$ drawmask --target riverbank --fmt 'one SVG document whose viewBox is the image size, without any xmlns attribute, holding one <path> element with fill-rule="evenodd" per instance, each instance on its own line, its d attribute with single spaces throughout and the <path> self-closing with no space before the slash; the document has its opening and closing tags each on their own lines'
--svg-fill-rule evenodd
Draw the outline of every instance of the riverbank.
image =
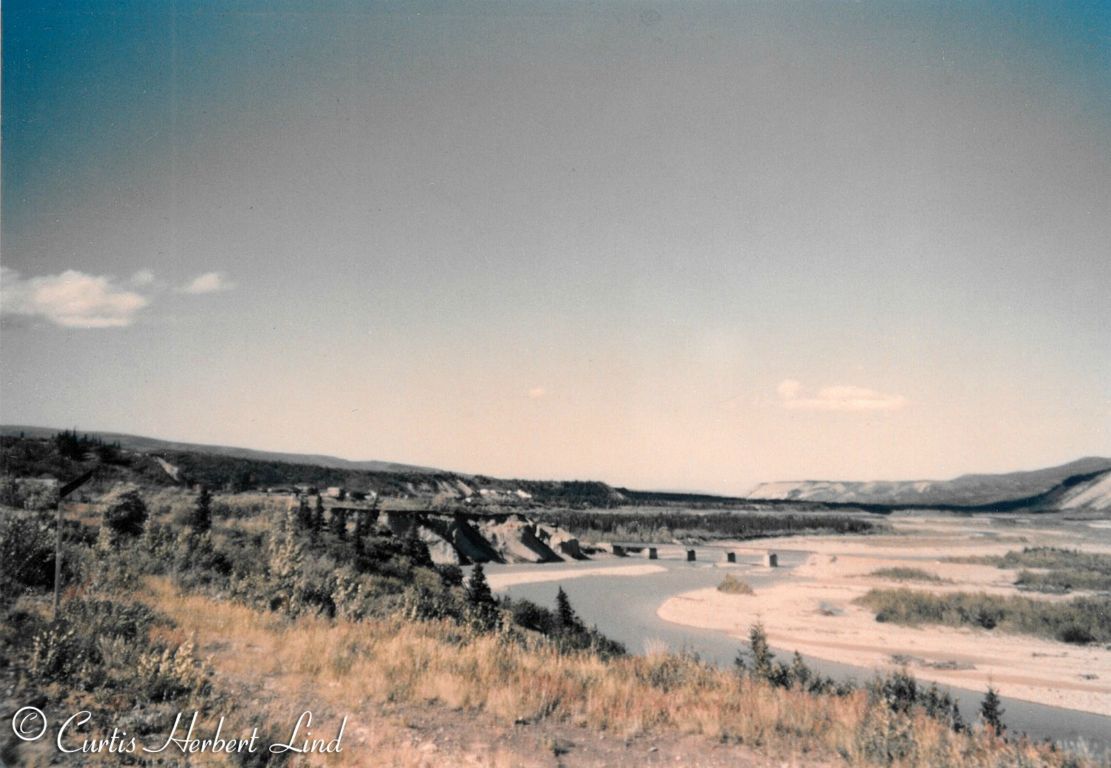
<svg viewBox="0 0 1111 768">
<path fill-rule="evenodd" d="M 897 522 L 895 534 L 871 537 L 797 537 L 759 542 L 761 548 L 788 547 L 810 551 L 804 562 L 783 576 L 756 588 L 753 595 L 725 594 L 711 587 L 687 591 L 666 599 L 656 612 L 661 619 L 679 625 L 725 632 L 743 642 L 753 624 L 762 622 L 773 647 L 872 670 L 905 666 L 919 679 L 982 692 L 991 683 L 1005 696 L 1051 706 L 1111 716 L 1111 650 L 1097 645 L 1085 646 L 995 631 L 931 626 L 909 627 L 877 622 L 872 612 L 853 602 L 873 588 L 905 587 L 935 593 L 969 591 L 1000 595 L 1020 594 L 1013 584 L 1016 572 L 991 566 L 949 562 L 947 558 L 974 555 L 1000 555 L 1030 543 L 1081 546 L 1092 551 L 1109 551 L 1108 543 L 1087 541 L 1077 530 L 1050 528 L 1036 522 L 1029 525 L 1008 524 L 1004 530 L 990 520 L 908 518 Z M 936 581 L 897 581 L 873 573 L 889 568 L 914 568 L 935 577 Z M 769 570 L 751 566 L 737 569 L 739 578 Z M 1068 599 L 1063 596 L 1040 596 L 1046 600 Z"/>
</svg>

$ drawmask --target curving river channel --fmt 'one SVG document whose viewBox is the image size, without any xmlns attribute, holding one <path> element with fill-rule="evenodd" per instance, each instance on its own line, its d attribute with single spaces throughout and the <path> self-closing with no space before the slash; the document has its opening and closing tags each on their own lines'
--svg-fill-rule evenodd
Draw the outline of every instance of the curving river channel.
<svg viewBox="0 0 1111 768">
<path fill-rule="evenodd" d="M 702 659 L 722 665 L 731 665 L 743 642 L 721 631 L 688 627 L 664 621 L 657 616 L 657 610 L 666 599 L 687 591 L 717 586 L 725 572 L 711 563 L 721 558 L 720 549 L 698 549 L 698 562 L 666 556 L 654 561 L 634 557 L 535 565 L 485 565 L 487 576 L 529 574 L 546 580 L 497 587 L 497 579 L 491 579 L 496 592 L 515 598 L 523 598 L 551 608 L 558 588 L 562 586 L 582 620 L 625 645 L 631 653 L 644 653 L 647 644 L 665 643 L 670 649 L 696 652 Z M 1011 732 L 1024 732 L 1035 738 L 1049 738 L 1063 745 L 1074 745 L 1082 740 L 1093 751 L 1111 754 L 1111 717 L 1005 698 L 1005 722 Z M 753 586 L 769 585 L 811 554 L 801 550 L 778 550 L 781 568 L 773 571 L 761 569 L 746 570 L 743 578 Z M 871 669 L 806 657 L 808 665 L 836 679 L 853 678 L 865 681 L 874 675 Z M 967 722 L 974 722 L 983 693 L 950 687 Z M 638 575 L 621 574 L 621 570 L 637 565 L 659 566 L 662 570 Z M 738 554 L 738 562 L 756 564 L 756 556 Z"/>
</svg>

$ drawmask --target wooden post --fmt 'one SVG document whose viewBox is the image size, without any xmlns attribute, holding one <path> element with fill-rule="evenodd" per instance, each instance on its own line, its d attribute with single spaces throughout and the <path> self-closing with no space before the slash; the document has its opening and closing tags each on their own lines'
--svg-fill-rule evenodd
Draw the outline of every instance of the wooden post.
<svg viewBox="0 0 1111 768">
<path fill-rule="evenodd" d="M 62 557 L 62 539 L 63 517 L 61 498 L 56 504 L 57 512 L 56 520 L 55 565 L 53 598 L 52 611 L 52 621 L 57 621 L 59 611 Z"/>
<path fill-rule="evenodd" d="M 62 564 L 62 545 L 63 515 L 62 502 L 64 498 L 92 478 L 99 466 L 97 465 L 80 476 L 59 488 L 58 497 L 55 503 L 57 512 L 56 521 L 55 566 L 53 600 L 52 609 L 52 621 L 57 621 L 60 602 L 61 568 Z"/>
</svg>

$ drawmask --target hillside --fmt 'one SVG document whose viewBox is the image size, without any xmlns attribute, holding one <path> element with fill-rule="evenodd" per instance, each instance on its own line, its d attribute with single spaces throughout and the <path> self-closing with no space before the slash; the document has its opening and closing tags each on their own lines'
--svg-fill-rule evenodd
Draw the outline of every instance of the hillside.
<svg viewBox="0 0 1111 768">
<path fill-rule="evenodd" d="M 1055 501 L 1054 506 L 1059 509 L 1068 510 L 1111 511 L 1111 471 L 1106 471 L 1061 490 L 1059 496 Z"/>
<path fill-rule="evenodd" d="M 352 462 L 334 457 L 266 452 L 223 446 L 204 446 L 108 432 L 90 432 L 82 450 L 68 456 L 55 449 L 56 430 L 36 427 L 0 426 L 0 471 L 6 475 L 28 478 L 65 478 L 79 475 L 100 459 L 99 482 L 129 481 L 140 485 L 187 486 L 202 484 L 214 489 L 233 491 L 262 490 L 290 491 L 295 486 L 319 489 L 336 488 L 414 502 L 423 509 L 454 504 L 490 507 L 562 506 L 580 508 L 611 508 L 619 506 L 671 507 L 717 509 L 832 511 L 852 509 L 883 513 L 900 508 L 936 508 L 974 512 L 1066 509 L 1096 511 L 1111 509 L 1111 458 L 1089 457 L 1052 468 L 1003 474 L 969 474 L 945 481 L 891 481 L 867 482 L 805 481 L 763 483 L 744 498 L 706 494 L 633 490 L 596 481 L 507 479 L 464 474 L 380 461 Z"/>
<path fill-rule="evenodd" d="M 357 469 L 234 455 L 235 448 L 214 452 L 203 450 L 180 450 L 163 441 L 132 437 L 130 444 L 120 440 L 118 449 L 111 433 L 83 433 L 69 452 L 59 450 L 52 430 L 8 427 L 0 438 L 0 473 L 14 477 L 63 479 L 77 476 L 95 464 L 99 465 L 96 483 L 106 485 L 125 481 L 142 486 L 188 486 L 203 484 L 215 490 L 241 491 L 256 490 L 290 491 L 296 486 L 318 489 L 341 488 L 348 492 L 369 493 L 399 501 L 409 501 L 426 508 L 448 503 L 462 503 L 471 506 L 500 506 L 559 505 L 575 507 L 610 507 L 626 501 L 622 493 L 598 481 L 547 481 L 502 479 L 423 469 L 417 471 Z"/>
<path fill-rule="evenodd" d="M 971 474 L 944 481 L 923 480 L 911 481 L 848 482 L 826 481 L 794 481 L 763 483 L 749 493 L 749 499 L 813 501 L 854 504 L 974 506 L 994 504 L 1039 496 L 1048 493 L 1071 478 L 1090 475 L 1111 470 L 1111 458 L 1089 457 L 1051 468 L 1002 474 Z"/>
<path fill-rule="evenodd" d="M 87 431 L 81 433 L 108 443 L 116 443 L 123 449 L 144 453 L 154 453 L 163 451 L 199 453 L 264 462 L 274 462 L 314 466 L 355 471 L 417 473 L 439 473 L 443 470 L 394 462 L 374 460 L 354 461 L 328 455 L 275 452 L 227 446 L 202 444 L 165 440 L 122 433 Z M 0 425 L 0 436 L 21 436 L 36 438 L 49 438 L 61 430 L 52 428 L 18 425 Z"/>
</svg>

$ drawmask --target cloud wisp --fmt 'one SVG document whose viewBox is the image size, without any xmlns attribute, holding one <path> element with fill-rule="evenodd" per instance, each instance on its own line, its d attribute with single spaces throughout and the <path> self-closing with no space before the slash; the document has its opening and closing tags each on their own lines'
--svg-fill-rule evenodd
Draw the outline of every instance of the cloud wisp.
<svg viewBox="0 0 1111 768">
<path fill-rule="evenodd" d="M 884 393 L 868 388 L 851 385 L 835 385 L 822 388 L 812 395 L 806 395 L 802 383 L 793 379 L 785 379 L 777 387 L 780 405 L 787 410 L 856 412 L 863 411 L 895 411 L 904 407 L 908 401 L 904 396 Z"/>
<path fill-rule="evenodd" d="M 236 283 L 230 280 L 224 272 L 214 271 L 204 273 L 197 276 L 192 280 L 178 289 L 180 293 L 196 295 L 227 291 L 236 288 Z"/>
<path fill-rule="evenodd" d="M 83 329 L 116 328 L 130 325 L 138 312 L 149 304 L 149 298 L 118 285 L 113 277 L 91 275 L 75 270 L 67 270 L 59 274 L 24 279 L 17 271 L 0 266 L 0 314 L 44 318 L 61 327 Z"/>
</svg>

